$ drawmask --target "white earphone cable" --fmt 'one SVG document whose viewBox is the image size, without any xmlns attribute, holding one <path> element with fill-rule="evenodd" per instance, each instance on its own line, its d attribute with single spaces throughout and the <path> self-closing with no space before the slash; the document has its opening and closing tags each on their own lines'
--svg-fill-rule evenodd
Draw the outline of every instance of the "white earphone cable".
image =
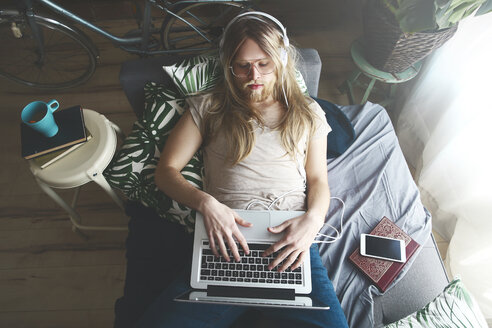
<svg viewBox="0 0 492 328">
<path fill-rule="evenodd" d="M 343 232 L 343 221 L 345 209 L 345 204 L 342 199 L 341 199 L 337 197 L 330 197 L 331 199 L 335 199 L 341 202 L 342 204 L 342 212 L 340 218 L 340 231 L 339 231 L 333 226 L 332 225 L 325 222 L 323 226 L 327 225 L 335 231 L 336 235 L 335 237 L 333 236 L 326 235 L 318 232 L 316 237 L 323 237 L 330 240 L 314 240 L 314 243 L 323 243 L 328 244 L 333 243 L 339 240 L 340 239 Z"/>
<path fill-rule="evenodd" d="M 282 71 L 282 87 L 283 95 L 286 103 L 287 109 L 289 106 L 289 102 L 288 102 L 285 90 L 284 83 L 284 71 Z"/>
<path fill-rule="evenodd" d="M 337 197 L 330 197 L 330 199 L 335 199 L 342 203 L 342 210 L 340 218 L 340 231 L 332 225 L 325 222 L 323 226 L 327 226 L 331 228 L 335 231 L 336 236 L 332 236 L 324 234 L 318 232 L 315 238 L 324 238 L 329 240 L 319 240 L 315 239 L 312 243 L 321 243 L 328 244 L 336 242 L 340 239 L 343 232 L 343 220 L 345 212 L 345 203 L 341 198 Z M 252 205 L 258 204 L 264 207 L 269 211 L 271 211 L 273 206 L 281 199 L 289 194 L 299 190 L 303 190 L 303 188 L 296 188 L 285 193 L 279 196 L 272 201 L 271 201 L 269 205 L 266 204 L 265 201 L 257 200 L 253 200 L 247 205 L 246 210 L 249 210 Z"/>
</svg>

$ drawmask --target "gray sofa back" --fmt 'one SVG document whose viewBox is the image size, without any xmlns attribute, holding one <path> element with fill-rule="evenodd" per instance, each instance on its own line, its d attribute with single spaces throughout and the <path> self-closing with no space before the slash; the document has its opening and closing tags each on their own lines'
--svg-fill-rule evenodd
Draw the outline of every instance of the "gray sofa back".
<svg viewBox="0 0 492 328">
<path fill-rule="evenodd" d="M 182 60 L 187 57 L 169 56 L 152 57 L 143 59 L 135 59 L 123 63 L 120 72 L 119 79 L 125 93 L 137 117 L 141 117 L 143 111 L 144 101 L 144 85 L 149 81 L 172 86 L 171 79 L 164 71 L 161 67 L 173 64 Z M 318 52 L 314 49 L 299 49 L 300 59 L 297 66 L 305 81 L 310 95 L 317 96 L 318 90 L 318 86 L 321 70 L 321 61 Z"/>
</svg>

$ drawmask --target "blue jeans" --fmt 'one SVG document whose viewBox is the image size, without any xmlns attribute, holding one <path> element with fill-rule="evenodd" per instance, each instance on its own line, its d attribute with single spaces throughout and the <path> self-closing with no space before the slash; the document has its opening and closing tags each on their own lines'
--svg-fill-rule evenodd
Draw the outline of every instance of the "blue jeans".
<svg viewBox="0 0 492 328">
<path fill-rule="evenodd" d="M 202 327 L 228 327 L 243 313 L 251 308 L 246 306 L 192 303 L 186 303 L 173 301 L 174 298 L 190 289 L 189 280 L 190 275 L 188 270 L 171 284 L 154 302 L 147 310 L 136 327 L 141 328 L 166 327 L 191 327 L 195 328 Z M 326 270 L 321 261 L 317 244 L 313 244 L 310 249 L 312 278 L 312 291 L 311 296 L 330 306 L 330 310 L 307 310 L 287 308 L 256 308 L 262 311 L 265 316 L 274 320 L 282 327 L 349 327 L 331 282 L 328 278 Z"/>
</svg>

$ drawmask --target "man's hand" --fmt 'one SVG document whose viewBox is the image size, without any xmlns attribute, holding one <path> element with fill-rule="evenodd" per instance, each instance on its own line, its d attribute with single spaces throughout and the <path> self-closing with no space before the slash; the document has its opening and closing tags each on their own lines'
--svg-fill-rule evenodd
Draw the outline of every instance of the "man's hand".
<svg viewBox="0 0 492 328">
<path fill-rule="evenodd" d="M 246 254 L 249 254 L 249 249 L 246 240 L 240 231 L 237 225 L 238 224 L 244 227 L 251 227 L 252 224 L 244 220 L 234 211 L 225 205 L 214 199 L 209 201 L 202 212 L 204 219 L 205 228 L 208 234 L 211 249 L 215 256 L 219 256 L 218 248 L 220 250 L 220 254 L 229 262 L 230 260 L 226 247 L 226 243 L 228 245 L 235 260 L 239 262 L 240 258 L 236 241 L 240 244 Z"/>
<path fill-rule="evenodd" d="M 272 233 L 277 233 L 286 232 L 280 240 L 265 251 L 262 256 L 266 257 L 275 252 L 280 251 L 276 258 L 270 264 L 268 268 L 271 270 L 284 260 L 282 266 L 278 268 L 279 273 L 290 267 L 293 270 L 300 266 L 306 256 L 309 255 L 309 249 L 316 235 L 321 228 L 325 219 L 306 213 L 304 215 L 288 220 L 278 226 L 268 228 L 268 231 Z"/>
</svg>

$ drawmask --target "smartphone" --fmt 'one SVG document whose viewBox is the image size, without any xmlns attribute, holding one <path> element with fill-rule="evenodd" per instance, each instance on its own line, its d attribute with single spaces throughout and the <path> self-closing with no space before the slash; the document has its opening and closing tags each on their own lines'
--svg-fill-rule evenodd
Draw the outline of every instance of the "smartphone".
<svg viewBox="0 0 492 328">
<path fill-rule="evenodd" d="M 360 251 L 361 255 L 366 256 L 372 257 L 380 259 L 393 261 L 400 262 L 406 262 L 406 251 L 405 244 L 403 240 L 367 234 L 361 234 L 360 245 Z"/>
</svg>

